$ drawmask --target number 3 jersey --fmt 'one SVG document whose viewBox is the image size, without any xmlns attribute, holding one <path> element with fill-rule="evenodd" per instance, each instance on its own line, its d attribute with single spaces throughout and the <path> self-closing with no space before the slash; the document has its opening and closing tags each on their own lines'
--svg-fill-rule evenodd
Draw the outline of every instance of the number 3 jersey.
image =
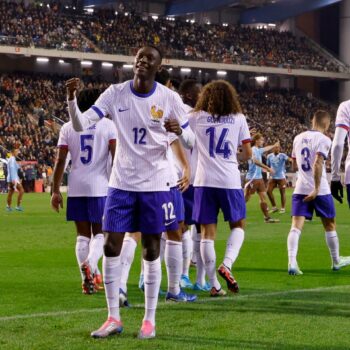
<svg viewBox="0 0 350 350">
<path fill-rule="evenodd" d="M 313 169 L 313 165 L 318 154 L 322 155 L 326 159 L 327 159 L 331 145 L 331 139 L 318 131 L 311 130 L 302 133 L 296 136 L 293 143 L 293 147 L 292 158 L 296 159 L 298 170 L 298 176 L 294 192 L 294 194 L 302 194 L 306 195 L 312 192 L 315 187 Z M 330 194 L 330 188 L 327 179 L 325 166 L 324 164 L 321 178 L 320 189 L 318 195 L 323 195 Z"/>
<path fill-rule="evenodd" d="M 116 142 L 116 129 L 114 123 L 110 120 L 105 118 L 93 125 L 86 130 L 81 132 L 74 131 L 71 121 L 61 127 L 58 143 L 58 147 L 62 148 L 67 148 L 71 156 L 71 171 L 68 178 L 68 197 L 101 197 L 107 195 L 108 187 L 108 180 L 109 144 Z"/>
<path fill-rule="evenodd" d="M 240 145 L 251 141 L 251 137 L 245 116 L 241 114 L 224 116 L 216 118 L 204 111 L 200 111 L 192 114 L 189 120 L 191 127 L 195 133 L 198 152 L 197 168 L 194 181 L 194 186 L 199 187 L 208 187 L 232 189 L 241 189 L 241 182 L 240 173 L 238 167 L 237 152 Z"/>
</svg>

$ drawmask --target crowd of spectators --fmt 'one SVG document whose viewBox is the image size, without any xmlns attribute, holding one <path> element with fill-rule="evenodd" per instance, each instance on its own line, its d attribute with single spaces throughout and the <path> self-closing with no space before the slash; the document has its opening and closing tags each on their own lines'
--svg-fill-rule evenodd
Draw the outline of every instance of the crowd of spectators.
<svg viewBox="0 0 350 350">
<path fill-rule="evenodd" d="M 160 46 L 168 58 L 176 58 L 224 63 L 308 69 L 324 71 L 337 71 L 341 68 L 312 48 L 305 38 L 298 38 L 290 32 L 281 32 L 270 29 L 256 29 L 242 26 L 192 23 L 179 18 L 170 21 L 163 17 L 157 19 L 132 13 L 120 12 L 116 15 L 114 10 L 100 10 L 90 14 L 83 13 L 72 8 L 68 11 L 58 3 L 47 6 L 39 3 L 33 3 L 27 5 L 0 1 L 0 43 L 14 45 L 33 46 L 64 50 L 74 50 L 88 52 L 100 51 L 106 53 L 113 53 L 133 55 L 138 48 L 145 43 L 149 43 Z"/>
</svg>

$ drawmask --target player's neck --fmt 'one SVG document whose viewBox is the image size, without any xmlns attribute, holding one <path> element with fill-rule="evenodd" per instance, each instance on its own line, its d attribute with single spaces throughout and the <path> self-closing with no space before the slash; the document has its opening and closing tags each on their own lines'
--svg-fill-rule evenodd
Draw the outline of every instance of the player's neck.
<svg viewBox="0 0 350 350">
<path fill-rule="evenodd" d="M 145 80 L 135 75 L 133 81 L 133 89 L 137 92 L 142 94 L 146 94 L 150 92 L 152 89 L 154 85 L 154 80 Z"/>
<path fill-rule="evenodd" d="M 311 129 L 311 131 L 317 131 L 323 134 L 324 134 L 326 130 L 322 127 L 317 125 L 313 125 Z"/>
</svg>

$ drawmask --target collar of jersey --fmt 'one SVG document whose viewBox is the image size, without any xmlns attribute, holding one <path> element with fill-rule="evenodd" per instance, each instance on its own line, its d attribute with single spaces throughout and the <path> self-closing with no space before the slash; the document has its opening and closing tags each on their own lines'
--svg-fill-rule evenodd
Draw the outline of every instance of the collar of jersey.
<svg viewBox="0 0 350 350">
<path fill-rule="evenodd" d="M 133 82 L 131 79 L 130 84 L 130 89 L 132 93 L 138 97 L 146 98 L 152 95 L 155 91 L 157 86 L 157 82 L 154 82 L 153 86 L 150 92 L 146 93 L 147 94 L 140 93 L 135 90 L 133 86 Z"/>
</svg>

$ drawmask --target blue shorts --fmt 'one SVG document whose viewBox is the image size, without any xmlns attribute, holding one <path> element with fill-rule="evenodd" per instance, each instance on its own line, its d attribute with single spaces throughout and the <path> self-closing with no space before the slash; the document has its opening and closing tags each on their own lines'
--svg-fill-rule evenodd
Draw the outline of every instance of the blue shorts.
<svg viewBox="0 0 350 350">
<path fill-rule="evenodd" d="M 350 184 L 348 184 L 346 185 L 347 193 L 347 199 L 349 207 L 350 209 Z"/>
<path fill-rule="evenodd" d="M 194 198 L 194 188 L 191 184 L 188 189 L 182 194 L 183 196 L 184 205 L 185 215 L 185 223 L 188 225 L 192 225 L 196 223 L 192 218 L 193 214 Z"/>
<path fill-rule="evenodd" d="M 103 224 L 103 231 L 123 233 L 126 232 L 141 232 L 145 234 L 160 234 L 168 229 L 169 226 L 178 228 L 177 220 L 174 209 L 172 195 L 170 191 L 144 192 L 126 191 L 109 187 L 104 213 Z"/>
<path fill-rule="evenodd" d="M 246 218 L 246 207 L 243 190 L 241 189 L 227 189 L 207 187 L 195 187 L 194 192 L 193 220 L 200 224 L 206 224 L 217 223 L 217 219 L 220 208 L 223 212 L 225 221 L 236 222 Z"/>
<path fill-rule="evenodd" d="M 173 198 L 174 209 L 177 221 L 177 222 L 181 222 L 184 221 L 185 213 L 184 206 L 184 202 L 181 191 L 176 187 L 172 187 L 170 190 L 172 194 Z"/>
<path fill-rule="evenodd" d="M 67 197 L 67 204 L 66 217 L 67 221 L 74 221 L 79 222 L 84 221 L 86 222 L 102 224 L 102 219 L 104 211 L 105 201 L 106 203 L 106 197 Z"/>
<path fill-rule="evenodd" d="M 303 216 L 307 219 L 312 219 L 314 210 L 316 212 L 316 216 L 323 218 L 335 218 L 336 214 L 333 199 L 331 194 L 317 196 L 313 201 L 309 202 L 303 202 L 303 199 L 308 195 L 297 194 L 293 194 L 292 199 L 292 205 L 291 216 Z"/>
</svg>

